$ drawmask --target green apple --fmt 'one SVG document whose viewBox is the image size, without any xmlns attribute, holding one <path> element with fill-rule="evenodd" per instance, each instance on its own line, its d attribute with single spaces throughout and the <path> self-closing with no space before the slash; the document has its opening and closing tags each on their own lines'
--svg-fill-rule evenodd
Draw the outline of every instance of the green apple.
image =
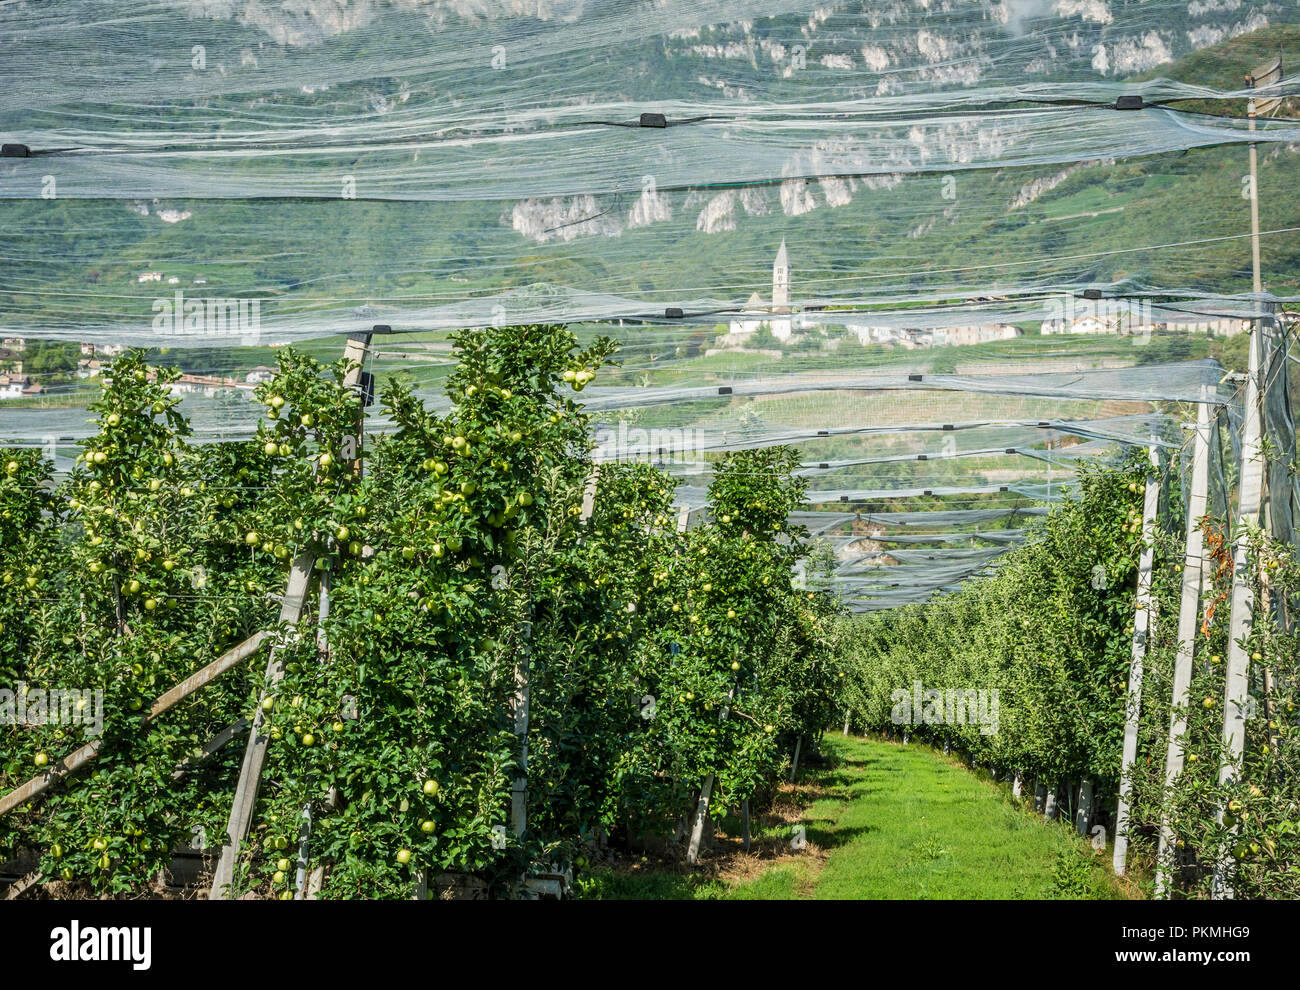
<svg viewBox="0 0 1300 990">
<path fill-rule="evenodd" d="M 424 782 L 422 790 L 425 795 L 432 797 L 437 795 L 439 791 L 439 785 L 437 781 L 432 779 L 429 779 Z"/>
<path fill-rule="evenodd" d="M 411 849 L 403 848 L 397 851 L 396 856 L 396 860 L 399 864 L 404 866 L 410 863 L 412 856 Z"/>
</svg>

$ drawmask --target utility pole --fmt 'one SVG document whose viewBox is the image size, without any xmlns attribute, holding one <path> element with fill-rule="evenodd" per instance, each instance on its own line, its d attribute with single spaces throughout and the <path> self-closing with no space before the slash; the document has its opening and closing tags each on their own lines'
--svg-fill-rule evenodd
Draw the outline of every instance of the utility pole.
<svg viewBox="0 0 1300 990">
<path fill-rule="evenodd" d="M 1253 292 L 1258 294 L 1263 292 L 1260 249 L 1259 196 L 1258 191 L 1257 144 L 1252 140 L 1249 145 L 1251 233 L 1253 280 Z M 1246 78 L 1247 88 L 1252 90 L 1269 87 L 1281 81 L 1283 76 L 1281 55 L 1256 68 Z M 1281 97 L 1267 97 L 1260 99 L 1252 96 L 1248 101 L 1247 110 L 1250 131 L 1253 135 L 1256 130 L 1256 119 L 1258 115 L 1266 115 L 1277 109 L 1282 102 Z"/>
</svg>

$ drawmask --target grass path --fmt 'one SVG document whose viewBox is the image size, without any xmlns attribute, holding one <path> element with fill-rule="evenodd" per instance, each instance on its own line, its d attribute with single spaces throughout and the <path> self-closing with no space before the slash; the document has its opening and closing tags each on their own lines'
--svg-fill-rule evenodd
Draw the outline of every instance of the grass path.
<svg viewBox="0 0 1300 990">
<path fill-rule="evenodd" d="M 1008 791 L 927 747 L 828 735 L 824 743 L 828 764 L 801 774 L 800 786 L 786 789 L 755 831 L 754 854 L 744 854 L 734 836 L 740 830 L 733 820 L 724 821 L 712 858 L 699 870 L 668 862 L 633 862 L 599 870 L 584 884 L 583 896 L 612 898 L 777 899 L 1016 899 L 1115 898 L 1127 896 L 1097 856 L 1062 823 L 1047 823 L 1010 799 Z M 789 848 L 794 826 L 803 825 L 808 847 L 796 853 Z"/>
</svg>

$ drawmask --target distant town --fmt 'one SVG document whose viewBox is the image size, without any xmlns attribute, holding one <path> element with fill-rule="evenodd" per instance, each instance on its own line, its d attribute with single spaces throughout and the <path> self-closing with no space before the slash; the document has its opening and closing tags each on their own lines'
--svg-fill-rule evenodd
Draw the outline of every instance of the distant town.
<svg viewBox="0 0 1300 990">
<path fill-rule="evenodd" d="M 791 302 L 792 268 L 788 248 L 783 238 L 774 259 L 770 302 L 754 291 L 742 312 L 732 319 L 706 354 L 715 354 L 729 350 L 763 348 L 762 339 L 770 337 L 774 356 L 780 356 L 779 347 L 795 341 L 802 335 L 838 329 L 861 344 L 916 349 L 977 345 L 1024 336 L 1024 327 L 1002 322 L 935 328 L 922 328 L 866 323 L 842 318 L 830 322 L 825 306 L 812 302 L 796 307 Z M 1154 333 L 1195 332 L 1234 337 L 1248 327 L 1241 319 L 1207 317 L 1193 322 L 1153 321 L 1115 301 L 1100 304 L 1066 298 L 1047 300 L 1038 330 L 1041 335 L 1113 335 L 1148 336 Z M 121 345 L 81 343 L 74 368 L 67 366 L 64 353 L 69 345 L 34 341 L 13 337 L 0 340 L 0 401 L 40 396 L 46 389 L 37 378 L 58 375 L 79 379 L 94 379 L 124 349 Z M 258 366 L 228 377 L 186 373 L 170 386 L 174 393 L 213 397 L 228 391 L 251 393 L 256 385 L 273 377 L 273 368 Z M 34 348 L 58 348 L 62 363 L 54 371 L 30 359 Z M 179 278 L 148 270 L 136 276 L 139 283 L 178 284 Z M 193 278 L 193 284 L 203 286 L 207 279 Z"/>
<path fill-rule="evenodd" d="M 1216 336 L 1233 336 L 1249 326 L 1240 319 L 1208 318 L 1192 322 L 1153 321 L 1112 300 L 1097 303 L 1071 299 L 1049 300 L 1038 331 L 1043 335 L 1092 335 L 1099 334 L 1143 336 L 1168 332 L 1207 332 Z M 821 330 L 828 327 L 823 305 L 805 304 L 797 314 L 791 308 L 792 268 L 785 239 L 781 241 L 773 265 L 771 302 L 765 302 L 757 291 L 751 295 L 743 312 L 729 322 L 729 332 L 719 338 L 716 350 L 743 347 L 764 329 L 779 343 L 785 344 L 802 333 Z M 847 334 L 856 336 L 862 345 L 896 346 L 908 349 L 974 345 L 1024 336 L 1024 329 L 1009 322 L 922 329 L 847 321 L 837 321 Z"/>
</svg>

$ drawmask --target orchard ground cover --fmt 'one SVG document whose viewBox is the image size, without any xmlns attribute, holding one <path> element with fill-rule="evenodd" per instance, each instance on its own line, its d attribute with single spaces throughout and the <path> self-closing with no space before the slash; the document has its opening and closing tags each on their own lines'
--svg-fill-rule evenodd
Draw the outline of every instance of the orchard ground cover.
<svg viewBox="0 0 1300 990">
<path fill-rule="evenodd" d="M 754 828 L 752 852 L 747 855 L 739 843 L 739 823 L 731 816 L 723 822 L 715 853 L 695 872 L 659 858 L 623 858 L 597 868 L 583 887 L 583 897 L 597 898 L 666 899 L 1113 899 L 1138 896 L 1136 889 L 1117 880 L 1099 856 L 1063 822 L 1047 822 L 1011 796 L 1008 788 L 981 777 L 930 746 L 832 734 L 823 739 L 825 762 L 801 771 L 797 785 L 783 787 L 773 808 Z M 790 848 L 792 829 L 798 823 L 806 828 L 807 847 L 799 853 Z"/>
</svg>

